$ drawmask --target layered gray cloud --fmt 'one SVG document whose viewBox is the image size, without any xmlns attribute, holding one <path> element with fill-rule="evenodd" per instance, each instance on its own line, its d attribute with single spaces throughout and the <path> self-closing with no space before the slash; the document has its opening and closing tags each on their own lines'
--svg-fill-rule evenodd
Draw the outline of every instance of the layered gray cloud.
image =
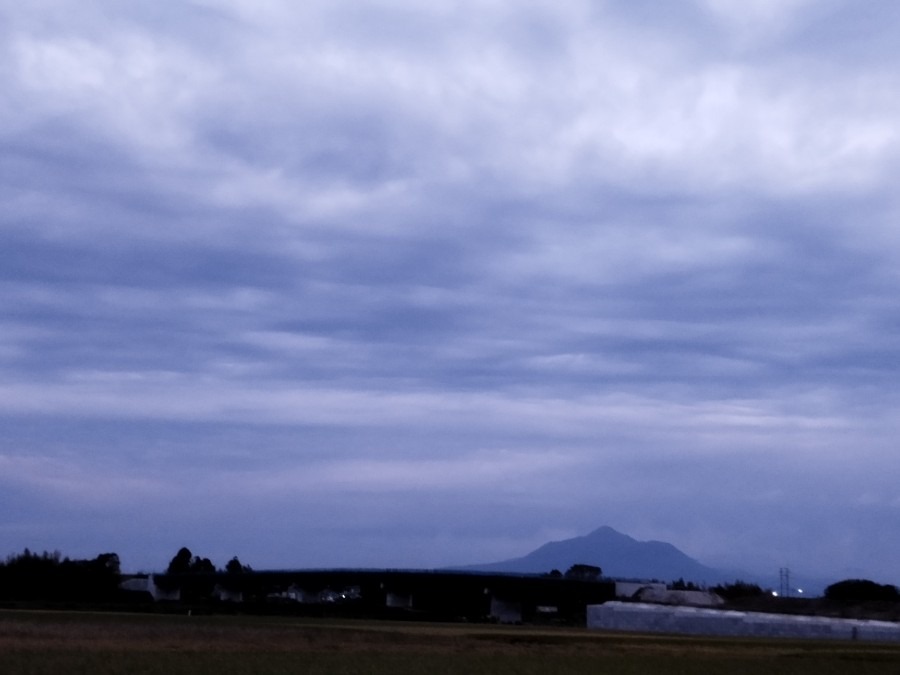
<svg viewBox="0 0 900 675">
<path fill-rule="evenodd" d="M 898 157 L 898 11 L 891 3 L 793 2 L 540 2 L 231 2 L 48 2 L 1 6 L 0 186 L 0 544 L 88 555 L 115 548 L 129 567 L 161 567 L 182 544 L 223 560 L 237 553 L 255 567 L 325 565 L 434 566 L 516 556 L 543 542 L 610 524 L 635 536 L 669 540 L 704 560 L 818 574 L 854 567 L 884 577 L 893 574 L 900 548 L 886 539 L 900 508 L 893 444 L 897 434 L 898 205 L 891 183 Z"/>
</svg>

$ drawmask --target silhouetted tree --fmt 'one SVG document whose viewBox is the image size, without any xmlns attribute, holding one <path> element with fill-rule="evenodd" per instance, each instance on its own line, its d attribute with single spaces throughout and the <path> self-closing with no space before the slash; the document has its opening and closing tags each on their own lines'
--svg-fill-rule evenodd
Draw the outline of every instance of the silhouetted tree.
<svg viewBox="0 0 900 675">
<path fill-rule="evenodd" d="M 838 582 L 827 587 L 824 594 L 827 599 L 844 604 L 854 604 L 868 602 L 900 602 L 900 592 L 894 585 L 882 585 L 867 579 L 849 579 Z"/>
<path fill-rule="evenodd" d="M 593 581 L 598 580 L 602 573 L 602 569 L 598 566 L 583 564 L 573 564 L 565 573 L 566 578 L 582 580 L 583 581 Z"/>
<path fill-rule="evenodd" d="M 225 569 L 226 573 L 233 574 L 237 574 L 252 571 L 250 567 L 245 565 L 242 565 L 237 556 L 235 556 L 227 563 Z"/>
<path fill-rule="evenodd" d="M 216 573 L 216 568 L 209 558 L 203 558 L 195 557 L 191 563 L 190 571 L 193 573 Z"/>
<path fill-rule="evenodd" d="M 733 583 L 729 584 L 721 584 L 711 589 L 719 596 L 727 600 L 735 600 L 745 598 L 761 597 L 767 594 L 759 585 L 745 582 L 741 580 L 737 580 Z"/>
<path fill-rule="evenodd" d="M 167 569 L 167 573 L 172 574 L 187 573 L 191 571 L 193 556 L 192 552 L 186 547 L 182 547 L 171 560 Z"/>
<path fill-rule="evenodd" d="M 186 547 L 182 547 L 171 560 L 167 569 L 167 573 L 172 574 L 203 573 L 216 573 L 216 568 L 209 558 L 202 558 L 193 555 L 191 551 Z"/>
</svg>

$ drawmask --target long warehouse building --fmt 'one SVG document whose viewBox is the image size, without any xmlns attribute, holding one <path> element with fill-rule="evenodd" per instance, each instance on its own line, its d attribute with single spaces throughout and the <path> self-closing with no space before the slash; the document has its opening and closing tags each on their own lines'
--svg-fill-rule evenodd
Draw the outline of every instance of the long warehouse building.
<svg viewBox="0 0 900 675">
<path fill-rule="evenodd" d="M 791 615 L 721 610 L 696 607 L 671 606 L 613 601 L 587 607 L 587 626 L 591 628 L 618 631 L 702 635 L 862 640 L 877 641 L 900 641 L 900 624 L 894 622 Z"/>
</svg>

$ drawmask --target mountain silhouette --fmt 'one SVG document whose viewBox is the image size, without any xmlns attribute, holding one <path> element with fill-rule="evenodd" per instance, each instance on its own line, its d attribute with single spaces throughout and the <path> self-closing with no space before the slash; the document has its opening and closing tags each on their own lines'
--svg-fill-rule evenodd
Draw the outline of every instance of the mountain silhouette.
<svg viewBox="0 0 900 675">
<path fill-rule="evenodd" d="M 678 579 L 711 585 L 734 580 L 734 576 L 724 571 L 708 567 L 687 555 L 671 544 L 659 541 L 638 541 L 605 525 L 586 535 L 565 540 L 547 543 L 523 557 L 492 563 L 472 565 L 456 568 L 472 571 L 521 573 L 547 573 L 554 569 L 564 572 L 573 564 L 587 564 L 602 567 L 604 576 L 626 579 L 657 579 L 661 581 L 673 581 Z"/>
</svg>

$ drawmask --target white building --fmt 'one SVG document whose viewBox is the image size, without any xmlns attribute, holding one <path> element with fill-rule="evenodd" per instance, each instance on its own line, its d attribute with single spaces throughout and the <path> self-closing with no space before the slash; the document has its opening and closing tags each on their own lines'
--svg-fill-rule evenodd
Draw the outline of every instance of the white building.
<svg viewBox="0 0 900 675">
<path fill-rule="evenodd" d="M 770 637 L 892 641 L 900 642 L 900 624 L 891 622 L 832 618 L 828 617 L 784 615 L 752 612 L 730 611 L 696 607 L 672 606 L 614 601 L 587 607 L 587 627 L 598 629 L 634 632 L 755 637 Z"/>
</svg>

